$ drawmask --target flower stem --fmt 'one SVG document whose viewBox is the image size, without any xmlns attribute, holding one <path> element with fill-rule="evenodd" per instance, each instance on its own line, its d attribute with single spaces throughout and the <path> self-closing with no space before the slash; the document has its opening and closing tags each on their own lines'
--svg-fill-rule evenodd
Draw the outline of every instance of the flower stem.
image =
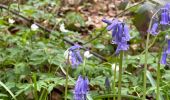
<svg viewBox="0 0 170 100">
<path fill-rule="evenodd" d="M 122 76 L 122 72 L 123 58 L 123 51 L 121 51 L 120 54 L 119 67 L 119 75 L 118 88 L 118 100 L 121 100 L 121 86 Z"/>
<path fill-rule="evenodd" d="M 32 76 L 34 84 L 34 92 L 35 100 L 39 100 L 38 99 L 37 86 L 36 74 L 34 73 L 33 72 L 33 76 Z"/>
<path fill-rule="evenodd" d="M 149 44 L 149 40 L 150 34 L 148 31 L 147 36 L 146 44 L 145 53 L 145 59 L 144 70 L 144 74 L 143 87 L 143 96 L 142 100 L 145 100 L 146 98 L 146 76 L 147 66 L 147 62 L 148 58 L 147 60 L 148 54 Z M 156 11 L 152 17 L 150 23 L 149 22 L 149 26 L 148 30 L 150 30 L 152 25 L 153 19 L 160 10 L 160 9 Z"/>
<path fill-rule="evenodd" d="M 66 72 L 66 76 L 65 89 L 65 99 L 63 100 L 67 100 L 67 96 L 68 86 L 68 74 L 69 66 L 67 66 Z"/>
<path fill-rule="evenodd" d="M 114 75 L 113 86 L 113 94 L 117 94 L 114 92 L 116 91 L 115 87 L 116 83 L 116 71 L 117 73 L 116 69 L 117 63 L 115 63 L 114 71 Z M 113 100 L 115 100 L 115 96 L 114 95 Z M 117 58 L 116 59 L 117 61 Z"/>
<path fill-rule="evenodd" d="M 160 100 L 160 92 L 159 88 L 160 82 L 160 61 L 161 57 L 162 49 L 161 49 L 158 55 L 158 60 L 157 65 L 158 63 L 157 70 L 157 87 L 156 100 Z"/>
<path fill-rule="evenodd" d="M 149 41 L 150 33 L 147 33 L 146 47 L 145 50 L 145 61 L 144 70 L 144 74 L 143 87 L 143 99 L 141 100 L 145 100 L 146 98 L 146 76 L 147 66 L 147 62 L 148 58 L 147 60 L 148 54 L 148 47 Z"/>
<path fill-rule="evenodd" d="M 85 76 L 85 70 L 86 58 L 84 56 L 83 67 L 83 74 L 82 72 L 84 78 Z"/>
</svg>

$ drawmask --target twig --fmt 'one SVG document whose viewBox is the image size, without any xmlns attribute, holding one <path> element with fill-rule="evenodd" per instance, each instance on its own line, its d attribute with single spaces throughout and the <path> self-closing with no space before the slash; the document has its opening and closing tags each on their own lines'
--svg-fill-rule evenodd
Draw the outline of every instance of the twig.
<svg viewBox="0 0 170 100">
<path fill-rule="evenodd" d="M 117 17 L 121 16 L 125 14 L 125 12 L 129 11 L 130 9 L 139 5 L 145 2 L 145 0 L 144 0 L 140 2 L 135 5 L 132 6 L 126 9 L 120 13 L 115 15 L 114 17 L 116 18 Z M 88 44 L 89 43 L 98 38 L 100 37 L 98 36 L 101 36 L 104 32 L 106 29 L 106 27 L 104 27 L 104 29 L 95 37 L 88 41 L 83 44 L 84 45 Z"/>
<path fill-rule="evenodd" d="M 20 17 L 26 21 L 29 22 L 30 26 L 32 24 L 36 24 L 38 27 L 44 31 L 49 32 L 47 33 L 51 33 L 54 31 L 52 30 L 47 28 L 32 20 L 14 11 L 9 9 L 8 8 L 6 5 L 0 4 L 0 8 L 3 9 L 4 9 L 12 13 L 12 14 L 16 14 L 15 15 Z M 89 52 L 103 61 L 107 62 L 107 59 L 100 55 L 92 51 Z M 65 38 L 63 38 L 63 42 L 64 41 L 69 44 L 71 45 L 75 45 L 73 44 L 75 43 Z M 83 50 L 88 50 L 86 48 L 82 47 Z"/>
</svg>

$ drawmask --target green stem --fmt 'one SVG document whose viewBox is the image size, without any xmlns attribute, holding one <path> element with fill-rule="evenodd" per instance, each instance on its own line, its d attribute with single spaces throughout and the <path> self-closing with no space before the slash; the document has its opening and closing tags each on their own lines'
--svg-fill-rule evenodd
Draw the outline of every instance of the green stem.
<svg viewBox="0 0 170 100">
<path fill-rule="evenodd" d="M 160 92 L 159 88 L 160 82 L 160 61 L 161 57 L 162 49 L 161 49 L 158 55 L 158 60 L 157 65 L 158 63 L 157 70 L 157 89 L 156 100 L 160 100 Z"/>
<path fill-rule="evenodd" d="M 34 92 L 35 100 L 38 100 L 37 88 L 37 84 L 36 75 L 37 74 L 33 73 L 33 77 L 34 87 Z"/>
<path fill-rule="evenodd" d="M 146 44 L 145 53 L 145 59 L 144 70 L 144 74 L 143 87 L 143 99 L 141 100 L 145 100 L 146 98 L 146 76 L 147 66 L 147 62 L 148 58 L 147 60 L 148 54 L 149 44 L 149 40 L 150 34 L 148 31 L 147 36 Z M 148 30 L 150 30 L 152 25 L 153 19 L 160 10 L 161 9 L 157 10 L 156 14 L 155 12 L 151 19 L 151 21 L 150 21 Z"/>
<path fill-rule="evenodd" d="M 47 89 L 43 89 L 43 90 L 39 99 L 39 100 L 43 100 L 44 99 L 45 100 L 46 96 L 45 98 L 46 90 Z"/>
<path fill-rule="evenodd" d="M 85 73 L 85 68 L 86 58 L 84 56 L 83 67 L 83 74 L 82 72 L 83 76 L 84 78 L 86 74 Z"/>
<path fill-rule="evenodd" d="M 123 57 L 123 51 L 121 51 L 120 54 L 119 67 L 119 75 L 118 88 L 118 100 L 121 100 L 121 87 L 122 75 L 122 71 Z"/>
<path fill-rule="evenodd" d="M 117 73 L 116 68 L 117 63 L 115 63 L 114 74 L 113 87 L 113 94 L 117 94 L 115 93 L 116 91 L 115 87 L 116 83 L 116 71 Z M 115 100 L 116 99 L 114 95 L 114 97 L 113 100 Z"/>
<path fill-rule="evenodd" d="M 66 76 L 65 89 L 65 99 L 63 100 L 67 100 L 67 96 L 68 86 L 68 74 L 69 66 L 67 66 L 66 72 Z"/>
<path fill-rule="evenodd" d="M 118 95 L 116 94 L 107 94 L 103 95 L 95 96 L 92 98 L 95 100 L 104 98 L 108 98 L 109 96 L 109 98 L 114 97 L 118 97 Z M 129 99 L 138 100 L 143 100 L 140 98 L 135 96 L 127 95 L 122 95 L 120 96 L 127 99 L 125 100 Z"/>
<path fill-rule="evenodd" d="M 149 41 L 150 33 L 147 33 L 146 47 L 145 50 L 145 61 L 144 70 L 144 74 L 143 87 L 143 99 L 141 100 L 145 100 L 146 98 L 146 76 L 147 66 L 147 62 L 148 58 L 147 60 L 148 56 L 148 47 Z"/>
</svg>

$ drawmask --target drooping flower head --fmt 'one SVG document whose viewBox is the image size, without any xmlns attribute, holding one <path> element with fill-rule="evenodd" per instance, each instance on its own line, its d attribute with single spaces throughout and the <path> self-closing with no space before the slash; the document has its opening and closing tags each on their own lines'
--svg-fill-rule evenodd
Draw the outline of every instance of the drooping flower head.
<svg viewBox="0 0 170 100">
<path fill-rule="evenodd" d="M 78 65 L 82 63 L 83 61 L 82 56 L 81 58 L 80 50 L 78 50 L 82 47 L 80 45 L 76 44 L 75 45 L 70 47 L 69 50 L 68 54 L 69 52 L 68 58 L 69 56 L 69 60 L 73 68 L 78 67 Z"/>
<path fill-rule="evenodd" d="M 84 78 L 80 75 L 77 80 L 76 83 L 74 90 L 74 100 L 86 100 L 87 92 L 88 94 L 89 89 L 88 84 L 89 86 L 89 81 L 87 77 L 84 77 Z"/>
<path fill-rule="evenodd" d="M 120 51 L 124 51 L 128 50 L 129 46 L 127 43 L 130 39 L 129 29 L 127 25 L 124 25 L 126 24 L 116 19 L 112 21 L 111 20 L 103 19 L 101 20 L 106 23 L 108 25 L 107 28 L 108 31 L 112 31 L 112 43 L 117 45 L 117 48 L 116 53 L 117 55 Z"/>
<path fill-rule="evenodd" d="M 156 15 L 152 17 L 154 18 L 150 20 L 154 20 L 152 26 L 151 25 L 151 29 L 148 30 L 148 32 L 155 36 L 156 35 L 158 34 L 159 30 L 158 31 L 159 26 L 161 26 L 165 27 L 170 25 L 170 3 L 167 3 L 166 5 L 159 9 L 161 10 L 157 11 L 157 13 L 153 15 Z"/>
<path fill-rule="evenodd" d="M 156 22 L 154 23 L 153 24 L 151 30 L 149 30 L 150 33 L 155 36 L 156 35 L 158 34 L 158 28 L 159 24 L 160 23 Z"/>
</svg>

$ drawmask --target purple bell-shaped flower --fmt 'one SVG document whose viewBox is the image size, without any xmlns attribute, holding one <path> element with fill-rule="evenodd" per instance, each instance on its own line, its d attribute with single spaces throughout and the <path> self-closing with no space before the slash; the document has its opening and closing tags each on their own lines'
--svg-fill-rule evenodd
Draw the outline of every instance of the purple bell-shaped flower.
<svg viewBox="0 0 170 100">
<path fill-rule="evenodd" d="M 152 26 L 151 30 L 149 30 L 150 33 L 155 36 L 156 35 L 158 34 L 158 30 L 157 32 L 158 28 L 159 25 L 156 21 Z"/>
<path fill-rule="evenodd" d="M 84 78 L 80 75 L 77 80 L 76 83 L 74 90 L 74 100 L 86 100 L 86 96 L 89 90 L 88 84 L 89 86 L 89 81 L 87 77 Z"/>
<path fill-rule="evenodd" d="M 162 8 L 161 19 L 160 24 L 163 25 L 167 25 L 168 23 L 168 16 L 169 18 L 168 9 L 166 8 Z"/>
<path fill-rule="evenodd" d="M 108 31 L 112 31 L 112 43 L 117 45 L 117 48 L 115 53 L 117 54 L 121 51 L 123 51 L 128 50 L 129 46 L 127 43 L 129 40 L 130 42 L 130 38 L 129 29 L 127 25 L 124 24 L 126 23 L 120 22 L 120 21 L 116 19 L 112 21 L 104 19 L 102 21 L 106 23 L 107 25 L 108 23 L 107 29 Z"/>
</svg>

